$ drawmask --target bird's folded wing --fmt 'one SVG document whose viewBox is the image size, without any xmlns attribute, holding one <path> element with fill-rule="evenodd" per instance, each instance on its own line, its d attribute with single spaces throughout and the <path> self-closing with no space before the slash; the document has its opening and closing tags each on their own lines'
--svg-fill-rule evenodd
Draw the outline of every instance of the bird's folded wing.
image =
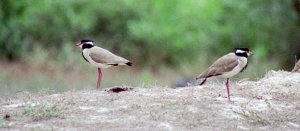
<svg viewBox="0 0 300 131">
<path fill-rule="evenodd" d="M 129 62 L 129 61 L 125 59 L 110 52 L 109 51 L 98 47 L 99 48 L 93 48 L 90 50 L 90 54 L 89 54 L 92 60 L 98 63 L 105 64 L 120 64 Z"/>
<path fill-rule="evenodd" d="M 221 75 L 226 72 L 228 72 L 232 70 L 239 64 L 238 59 L 234 54 L 232 55 L 233 54 L 230 54 L 226 55 L 220 58 L 215 62 L 206 70 L 197 77 L 198 78 L 206 78 L 208 77 Z"/>
</svg>

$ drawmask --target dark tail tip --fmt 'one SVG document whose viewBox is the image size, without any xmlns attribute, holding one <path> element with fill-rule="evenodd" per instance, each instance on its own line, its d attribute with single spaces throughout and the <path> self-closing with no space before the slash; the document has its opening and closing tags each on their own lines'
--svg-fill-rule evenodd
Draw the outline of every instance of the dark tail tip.
<svg viewBox="0 0 300 131">
<path fill-rule="evenodd" d="M 204 79 L 200 84 L 201 85 L 203 85 L 206 81 L 208 79 Z"/>
<path fill-rule="evenodd" d="M 131 66 L 132 66 L 132 62 L 127 62 L 126 65 Z"/>
<path fill-rule="evenodd" d="M 206 82 L 207 78 L 206 78 L 198 85 L 202 85 Z M 196 78 L 196 80 L 202 79 L 200 78 Z"/>
</svg>

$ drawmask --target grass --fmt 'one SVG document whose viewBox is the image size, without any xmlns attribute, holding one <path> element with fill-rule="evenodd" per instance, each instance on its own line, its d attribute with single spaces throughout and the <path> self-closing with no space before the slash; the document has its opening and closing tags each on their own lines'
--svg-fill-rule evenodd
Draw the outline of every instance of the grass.
<svg viewBox="0 0 300 131">
<path fill-rule="evenodd" d="M 32 118 L 33 122 L 34 121 L 46 120 L 54 117 L 58 117 L 62 118 L 63 116 L 63 112 L 59 109 L 58 109 L 57 105 L 39 105 L 33 106 L 32 104 L 28 104 L 28 102 L 24 107 L 24 109 L 23 114 L 28 116 Z"/>
<path fill-rule="evenodd" d="M 69 44 L 64 44 L 62 51 L 57 54 L 58 58 L 52 58 L 53 54 L 49 53 L 51 51 L 46 51 L 41 48 L 36 47 L 22 62 L 9 63 L 1 62 L 0 67 L 1 72 L 0 77 L 0 81 L 1 89 L 0 96 L 9 96 L 16 93 L 16 92 L 23 91 L 37 92 L 41 90 L 46 90 L 53 93 L 57 92 L 61 92 L 69 90 L 94 89 L 96 88 L 97 74 L 97 69 L 89 65 L 84 60 L 81 55 L 81 50 L 75 48 Z M 109 69 L 103 69 L 102 88 L 124 85 L 132 86 L 151 87 L 158 85 L 164 87 L 168 87 L 177 80 L 184 77 L 193 78 L 198 75 L 214 61 L 218 57 L 213 57 L 208 60 L 204 51 L 204 55 L 200 55 L 196 61 L 192 63 L 188 63 L 176 68 L 172 68 L 165 66 L 161 66 L 155 73 L 148 69 L 142 69 L 137 64 L 133 67 L 119 66 L 121 67 L 113 67 Z M 263 61 L 254 56 L 250 58 L 248 69 L 236 77 L 232 78 L 237 80 L 246 78 L 255 79 L 260 78 L 268 69 L 277 69 L 278 67 L 275 61 Z"/>
<path fill-rule="evenodd" d="M 88 65 L 75 67 L 70 68 L 52 67 L 41 65 L 36 65 L 32 66 L 22 63 L 6 63 L 0 65 L 2 72 L 0 75 L 0 81 L 1 89 L 0 96 L 8 96 L 14 94 L 19 91 L 24 91 L 37 92 L 41 90 L 47 90 L 51 92 L 60 92 L 69 90 L 92 89 L 96 89 L 97 73 L 96 68 L 92 67 Z M 164 67 L 157 73 L 153 73 L 148 70 L 138 70 L 127 67 L 113 67 L 109 69 L 104 69 L 103 71 L 102 88 L 123 85 L 149 87 L 157 85 L 164 86 L 169 86 L 175 81 L 179 78 L 186 77 L 192 78 L 200 73 L 204 68 L 200 69 L 190 66 L 183 67 L 178 69 L 171 69 Z M 258 65 L 249 65 L 248 69 L 238 76 L 233 78 L 237 80 L 244 78 L 260 78 L 262 74 L 266 72 L 265 70 L 268 66 L 268 64 L 260 65 L 259 72 L 255 71 Z M 256 74 L 250 74 L 254 72 Z M 187 70 L 187 68 L 191 70 Z"/>
<path fill-rule="evenodd" d="M 23 101 L 24 105 L 22 107 L 23 109 L 22 114 L 27 116 L 31 117 L 33 121 L 47 120 L 48 119 L 56 117 L 63 118 L 64 114 L 63 109 L 67 106 L 60 101 L 49 100 L 37 99 L 29 93 L 28 92 L 24 92 L 21 97 Z M 39 93 L 42 97 L 43 96 L 50 94 L 44 91 L 39 91 Z"/>
<path fill-rule="evenodd" d="M 36 121 L 47 120 L 53 118 L 64 118 L 64 114 L 63 110 L 65 110 L 68 106 L 66 105 L 61 101 L 50 100 L 36 99 L 36 97 L 44 96 L 50 94 L 44 91 L 39 91 L 37 94 L 36 92 L 34 97 L 30 92 L 20 92 L 12 97 L 13 98 L 2 98 L 0 102 L 5 105 L 11 105 L 11 107 L 5 107 L 1 108 L 4 109 L 0 113 L 0 115 L 4 118 L 0 120 L 0 126 L 1 124 L 3 128 L 8 126 L 6 121 L 15 121 L 15 118 L 25 116 L 26 116 L 32 119 L 30 120 Z M 11 100 L 12 99 L 18 99 L 18 103 L 13 104 Z M 21 109 L 17 111 L 15 110 L 10 110 L 14 108 Z M 9 110 L 4 110 L 6 108 Z"/>
</svg>

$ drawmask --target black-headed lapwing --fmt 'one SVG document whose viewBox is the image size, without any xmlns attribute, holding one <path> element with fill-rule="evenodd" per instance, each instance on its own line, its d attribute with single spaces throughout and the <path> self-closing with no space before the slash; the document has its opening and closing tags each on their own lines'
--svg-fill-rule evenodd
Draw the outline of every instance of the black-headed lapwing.
<svg viewBox="0 0 300 131">
<path fill-rule="evenodd" d="M 216 61 L 208 68 L 203 72 L 196 78 L 197 80 L 202 79 L 204 79 L 201 83 L 200 85 L 204 84 L 207 79 L 207 78 L 216 76 L 218 77 L 227 78 L 226 83 L 228 98 L 229 102 L 230 100 L 229 82 L 229 78 L 230 78 L 238 74 L 238 73 L 243 71 L 247 66 L 248 65 L 247 58 L 253 54 L 248 48 L 235 48 L 235 51 L 223 56 Z"/>
<path fill-rule="evenodd" d="M 85 60 L 92 65 L 98 67 L 98 76 L 97 89 L 100 89 L 102 76 L 101 68 L 107 68 L 112 66 L 125 65 L 132 66 L 132 63 L 128 60 L 119 56 L 116 55 L 105 49 L 95 46 L 94 47 L 94 42 L 91 40 L 82 40 L 76 44 L 76 46 L 82 49 L 82 55 Z"/>
</svg>

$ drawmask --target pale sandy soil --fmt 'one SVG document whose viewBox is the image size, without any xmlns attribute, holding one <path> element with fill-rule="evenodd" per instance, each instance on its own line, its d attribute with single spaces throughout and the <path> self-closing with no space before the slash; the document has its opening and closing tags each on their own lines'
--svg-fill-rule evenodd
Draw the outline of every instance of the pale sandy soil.
<svg viewBox="0 0 300 131">
<path fill-rule="evenodd" d="M 33 95 L 26 93 L 18 93 L 16 96 L 8 98 L 2 98 L 0 102 L 0 130 L 300 130 L 300 73 L 292 73 L 281 71 L 270 71 L 261 79 L 257 81 L 248 81 L 244 80 L 230 83 L 231 87 L 231 96 L 232 102 L 228 102 L 224 83 L 209 82 L 202 86 L 197 86 L 175 89 L 164 87 L 158 87 L 144 88 L 136 87 L 132 90 L 118 93 L 111 93 L 104 91 L 91 90 L 89 91 L 70 91 L 59 94 L 53 94 L 41 93 Z"/>
</svg>

